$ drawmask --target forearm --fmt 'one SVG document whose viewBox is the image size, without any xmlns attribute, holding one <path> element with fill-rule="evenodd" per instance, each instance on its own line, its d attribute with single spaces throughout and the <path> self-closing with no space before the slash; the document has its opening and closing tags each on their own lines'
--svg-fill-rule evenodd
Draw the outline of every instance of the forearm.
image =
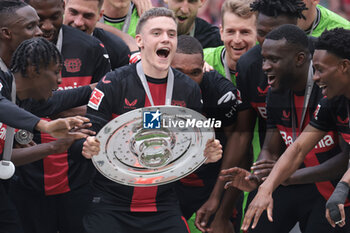
<svg viewBox="0 0 350 233">
<path fill-rule="evenodd" d="M 348 161 L 348 157 L 347 153 L 342 152 L 332 158 L 321 164 L 316 166 L 299 169 L 290 177 L 288 184 L 302 184 L 318 182 L 332 180 L 336 179 L 340 177 L 346 172 Z"/>
<path fill-rule="evenodd" d="M 53 143 L 42 143 L 44 144 L 40 144 L 29 147 L 23 148 L 17 148 L 13 149 L 11 160 L 14 164 L 15 166 L 19 166 L 33 162 L 42 159 L 48 155 L 56 153 L 57 149 L 54 145 Z"/>
</svg>

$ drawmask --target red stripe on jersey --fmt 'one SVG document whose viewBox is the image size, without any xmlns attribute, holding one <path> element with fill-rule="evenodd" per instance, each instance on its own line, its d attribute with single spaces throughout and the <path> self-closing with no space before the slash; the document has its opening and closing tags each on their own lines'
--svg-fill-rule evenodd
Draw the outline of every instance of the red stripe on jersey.
<svg viewBox="0 0 350 233">
<path fill-rule="evenodd" d="M 181 218 L 186 226 L 188 233 L 192 233 L 191 232 L 189 228 L 188 224 L 186 220 L 182 215 Z"/>
<path fill-rule="evenodd" d="M 251 102 L 251 106 L 255 109 L 258 114 L 259 115 L 263 118 L 265 119 L 267 118 L 266 103 L 262 102 Z"/>
<path fill-rule="evenodd" d="M 154 186 L 150 187 L 134 187 L 132 199 L 130 207 L 130 211 L 133 212 L 155 212 L 157 211 L 156 202 L 156 195 L 158 190 L 158 186 Z"/>
<path fill-rule="evenodd" d="M 296 112 L 298 125 L 298 128 L 300 128 L 300 125 L 303 108 L 304 102 L 304 96 L 300 96 L 294 95 L 294 104 Z M 310 120 L 309 113 L 309 109 L 308 106 L 305 115 L 305 117 L 303 122 L 302 129 L 304 129 L 309 122 Z M 297 131 L 297 135 L 298 137 L 300 133 L 298 129 Z"/>
<path fill-rule="evenodd" d="M 88 85 L 91 83 L 92 77 L 93 76 L 80 76 L 76 77 L 62 77 L 62 82 L 59 86 L 58 90 L 72 89 L 75 88 L 82 86 Z"/>
<path fill-rule="evenodd" d="M 186 186 L 199 187 L 204 187 L 204 183 L 202 179 L 198 177 L 198 175 L 194 173 L 191 174 L 185 177 L 180 180 L 181 183 Z"/>
<path fill-rule="evenodd" d="M 341 135 L 345 141 L 349 144 L 350 144 L 350 134 L 342 133 L 341 134 Z"/>
<path fill-rule="evenodd" d="M 68 169 L 69 169 L 67 157 L 67 153 L 61 153 L 59 154 L 55 154 L 47 156 L 43 159 L 44 179 L 44 189 L 46 195 L 54 195 L 68 192 L 70 189 L 68 179 Z M 56 139 L 47 134 L 41 134 L 41 143 L 45 143 L 50 142 L 56 140 Z"/>
<path fill-rule="evenodd" d="M 7 125 L 1 122 L 0 123 L 0 156 L 3 152 L 4 146 L 6 137 L 6 133 Z"/>
<path fill-rule="evenodd" d="M 156 198 L 158 189 L 157 185 L 152 187 L 135 187 L 134 189 L 130 207 L 130 211 L 141 212 L 153 212 L 157 211 Z M 155 105 L 165 105 L 166 87 L 167 83 L 161 84 L 156 84 L 148 82 L 153 101 Z M 149 99 L 146 94 L 145 103 L 145 107 L 151 106 Z"/>
<path fill-rule="evenodd" d="M 317 182 L 315 183 L 320 194 L 327 200 L 329 199 L 333 192 L 335 188 L 331 182 L 329 181 L 326 181 L 322 182 Z M 317 159 L 316 154 L 315 154 L 313 151 L 309 152 L 304 161 L 304 164 L 308 167 L 310 167 L 319 165 L 319 163 Z M 347 198 L 345 205 L 346 206 L 350 206 L 349 200 Z"/>
</svg>

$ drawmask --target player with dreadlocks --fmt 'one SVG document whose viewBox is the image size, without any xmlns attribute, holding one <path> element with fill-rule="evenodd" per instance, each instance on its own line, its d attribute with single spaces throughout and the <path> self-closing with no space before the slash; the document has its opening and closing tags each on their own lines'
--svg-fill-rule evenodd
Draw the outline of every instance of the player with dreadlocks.
<svg viewBox="0 0 350 233">
<path fill-rule="evenodd" d="M 39 18 L 34 9 L 22 1 L 11 0 L 0 1 L 0 29 L 1 27 L 0 36 L 0 70 L 7 72 L 11 62 L 11 57 L 18 46 L 22 41 L 42 34 L 38 26 L 39 22 Z M 58 130 L 62 130 L 62 128 L 57 128 L 62 126 L 66 127 L 69 125 L 69 121 L 61 119 L 58 121 L 46 122 L 13 104 L 5 97 L 0 95 L 0 122 L 17 128 L 24 129 L 32 132 L 35 129 L 44 132 L 51 133 L 59 137 L 66 136 L 58 134 Z M 0 90 L 2 88 L 0 84 Z"/>
<path fill-rule="evenodd" d="M 68 108 L 75 107 L 84 104 L 88 99 L 92 89 L 88 86 L 79 88 L 79 89 L 53 93 L 52 91 L 57 88 L 61 81 L 61 77 L 60 73 L 62 65 L 62 59 L 60 53 L 54 45 L 43 38 L 32 38 L 21 43 L 13 55 L 11 70 L 14 73 L 0 71 L 0 95 L 10 100 L 12 92 L 15 90 L 16 98 L 16 104 L 26 110 L 31 112 L 39 117 L 56 114 Z M 56 143 L 37 145 L 30 147 L 19 148 L 12 151 L 12 157 L 11 161 L 16 165 L 22 165 L 37 160 L 50 153 L 54 152 L 59 152 L 67 148 L 63 142 L 69 141 L 69 146 L 75 139 L 59 139 Z M 17 215 L 12 204 L 7 196 L 7 192 L 4 180 L 0 180 L 0 223 L 2 232 L 20 232 Z M 6 125 L 0 122 L 0 157 L 2 158 L 6 132 Z M 70 117 L 63 122 L 66 124 L 70 122 L 72 127 L 89 120 L 83 117 Z M 75 138 L 81 138 L 87 136 L 82 133 L 75 133 Z M 46 124 L 54 124 L 58 122 L 62 124 L 62 119 L 58 119 Z M 28 125 L 28 120 L 24 119 L 23 125 Z M 61 135 L 56 133 L 57 137 Z M 7 117 L 13 117 L 8 115 Z"/>
<path fill-rule="evenodd" d="M 322 94 L 328 97 L 321 100 L 313 115 L 314 115 L 309 124 L 293 144 L 286 150 L 278 161 L 265 181 L 260 187 L 259 191 L 250 205 L 246 215 L 244 229 L 247 229 L 254 217 L 254 222 L 253 226 L 255 226 L 264 210 L 267 210 L 268 217 L 272 222 L 272 216 L 278 218 L 273 211 L 279 206 L 273 205 L 275 195 L 272 199 L 272 194 L 276 188 L 294 172 L 304 160 L 306 156 L 324 136 L 328 130 L 337 130 L 347 144 L 350 144 L 349 106 L 350 94 L 350 31 L 345 29 L 337 28 L 323 33 L 316 44 L 313 60 L 313 64 L 315 71 L 313 79 L 318 86 L 323 89 Z M 342 227 L 345 225 L 344 202 L 348 197 L 349 185 L 350 181 L 349 176 L 349 169 L 338 184 L 334 192 L 327 202 L 327 209 L 326 214 L 327 218 L 334 228 L 336 224 Z M 340 232 L 341 228 L 336 228 L 334 232 Z M 314 232 L 322 232 L 320 231 L 311 231 Z"/>
</svg>

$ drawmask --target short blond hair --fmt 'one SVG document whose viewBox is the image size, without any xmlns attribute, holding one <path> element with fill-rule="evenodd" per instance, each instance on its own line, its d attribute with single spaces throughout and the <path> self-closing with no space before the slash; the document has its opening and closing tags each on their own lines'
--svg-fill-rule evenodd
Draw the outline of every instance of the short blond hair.
<svg viewBox="0 0 350 233">
<path fill-rule="evenodd" d="M 224 14 L 227 12 L 233 13 L 234 14 L 245 19 L 249 18 L 253 15 L 256 15 L 256 12 L 251 11 L 251 7 L 249 6 L 255 1 L 253 0 L 226 0 L 223 4 L 221 9 L 221 13 L 222 27 L 224 24 Z"/>
</svg>

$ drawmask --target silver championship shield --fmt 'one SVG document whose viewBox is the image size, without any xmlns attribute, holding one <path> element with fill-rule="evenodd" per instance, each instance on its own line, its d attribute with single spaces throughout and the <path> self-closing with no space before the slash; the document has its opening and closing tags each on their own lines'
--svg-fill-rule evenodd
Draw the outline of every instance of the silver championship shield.
<svg viewBox="0 0 350 233">
<path fill-rule="evenodd" d="M 215 137 L 213 126 L 215 122 L 207 118 L 195 111 L 187 108 L 175 106 L 154 106 L 135 110 L 126 113 L 114 119 L 104 126 L 97 135 L 97 138 L 100 142 L 100 153 L 92 158 L 93 163 L 99 172 L 109 179 L 118 183 L 131 186 L 152 186 L 166 184 L 177 180 L 191 173 L 203 164 L 206 159 L 203 155 L 206 143 L 210 139 Z"/>
</svg>

